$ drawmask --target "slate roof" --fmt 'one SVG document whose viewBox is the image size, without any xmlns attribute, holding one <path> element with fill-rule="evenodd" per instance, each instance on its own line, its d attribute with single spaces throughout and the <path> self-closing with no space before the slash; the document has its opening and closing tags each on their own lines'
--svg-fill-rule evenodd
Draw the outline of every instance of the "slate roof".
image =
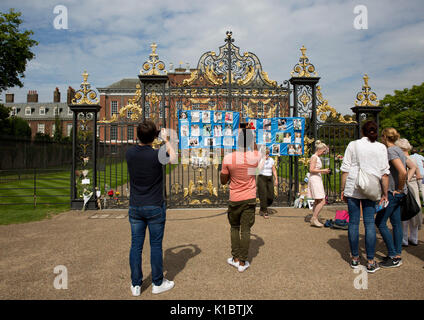
<svg viewBox="0 0 424 320">
<path fill-rule="evenodd" d="M 69 113 L 69 108 L 67 103 L 52 103 L 54 102 L 46 103 L 39 103 L 41 102 L 36 103 L 32 102 L 33 103 L 3 103 L 7 107 L 16 107 L 16 112 L 17 110 L 16 116 L 20 117 L 27 120 L 55 120 L 54 110 L 56 106 L 59 110 L 59 118 L 63 120 L 72 120 L 73 115 Z M 31 108 L 31 115 L 26 115 L 25 111 L 26 107 Z M 45 115 L 40 115 L 40 108 L 45 107 Z"/>
<path fill-rule="evenodd" d="M 137 86 L 135 85 L 140 84 L 140 80 L 137 78 L 124 78 L 106 87 L 102 88 L 97 88 L 98 92 L 103 92 L 112 90 L 129 91 L 135 91 Z"/>
</svg>

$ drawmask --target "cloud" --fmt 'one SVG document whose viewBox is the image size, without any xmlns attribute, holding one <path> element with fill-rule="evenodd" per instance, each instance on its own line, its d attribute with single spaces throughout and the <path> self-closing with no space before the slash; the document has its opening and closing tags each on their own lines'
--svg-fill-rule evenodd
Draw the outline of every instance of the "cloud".
<svg viewBox="0 0 424 320">
<path fill-rule="evenodd" d="M 232 30 L 236 45 L 240 47 L 241 52 L 250 51 L 257 55 L 270 78 L 282 82 L 290 77 L 290 72 L 300 57 L 299 48 L 304 44 L 307 48 L 307 55 L 318 71 L 324 97 L 340 112 L 349 114 L 357 92 L 361 90 L 363 73 L 368 73 L 372 88 L 380 98 L 396 89 L 408 87 L 422 82 L 424 39 L 422 33 L 424 22 L 422 15 L 424 4 L 421 0 L 413 0 L 403 3 L 392 0 L 364 0 L 360 2 L 368 7 L 369 30 L 356 30 L 353 26 L 354 14 L 353 9 L 359 2 L 350 0 L 321 0 L 295 1 L 263 0 L 259 1 L 233 0 L 211 2 L 182 0 L 143 1 L 129 0 L 123 4 L 115 1 L 62 1 L 69 13 L 69 30 L 53 30 L 52 23 L 54 18 L 53 7 L 59 3 L 50 0 L 41 2 L 5 0 L 0 5 L 0 10 L 4 11 L 12 6 L 23 12 L 26 28 L 33 29 L 41 44 L 35 49 L 36 60 L 30 62 L 26 74 L 24 89 L 11 89 L 21 101 L 25 101 L 27 89 L 38 89 L 41 100 L 50 101 L 55 85 L 77 87 L 81 81 L 81 73 L 85 68 L 90 74 L 90 82 L 97 87 L 106 86 L 125 77 L 136 77 L 142 64 L 148 57 L 151 42 L 157 42 L 160 58 L 167 64 L 173 62 L 176 66 L 180 60 L 194 68 L 203 53 L 210 50 L 217 51 L 219 46 L 224 45 L 225 30 Z M 46 87 L 46 83 L 52 84 L 51 88 Z"/>
</svg>

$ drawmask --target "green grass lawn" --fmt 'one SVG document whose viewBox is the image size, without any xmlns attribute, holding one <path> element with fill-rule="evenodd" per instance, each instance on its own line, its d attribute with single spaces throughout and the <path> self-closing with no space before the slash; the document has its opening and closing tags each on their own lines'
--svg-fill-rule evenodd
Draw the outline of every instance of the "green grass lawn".
<svg viewBox="0 0 424 320">
<path fill-rule="evenodd" d="M 36 170 L 36 183 L 34 189 L 34 170 L 23 170 L 19 172 L 13 171 L 0 173 L 0 225 L 33 221 L 38 221 L 58 213 L 70 210 L 70 184 L 71 174 L 70 169 L 64 169 L 60 170 Z M 128 173 L 126 161 L 107 164 L 102 171 L 98 171 L 97 181 L 104 196 L 109 189 L 118 190 L 124 195 L 128 180 Z M 176 165 L 166 166 L 166 172 L 168 173 L 174 169 Z M 108 185 L 107 191 L 103 186 Z"/>
<path fill-rule="evenodd" d="M 14 174 L 8 174 L 4 171 L 0 177 L 0 225 L 42 220 L 56 214 L 70 209 L 70 170 L 65 171 L 47 170 L 39 170 L 36 174 L 36 183 L 34 189 L 34 170 L 22 170 L 18 175 L 15 171 Z"/>
<path fill-rule="evenodd" d="M 70 210 L 70 205 L 68 204 L 66 205 L 39 205 L 35 208 L 30 205 L 18 205 L 0 206 L 0 225 L 4 225 L 37 221 L 52 217 L 53 215 Z"/>
</svg>

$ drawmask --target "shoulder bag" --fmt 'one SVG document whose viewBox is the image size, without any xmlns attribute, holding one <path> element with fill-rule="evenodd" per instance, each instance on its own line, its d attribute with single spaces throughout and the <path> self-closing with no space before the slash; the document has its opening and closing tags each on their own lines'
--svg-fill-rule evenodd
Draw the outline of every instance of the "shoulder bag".
<svg viewBox="0 0 424 320">
<path fill-rule="evenodd" d="M 408 185 L 408 191 L 401 201 L 401 221 L 405 221 L 409 220 L 418 214 L 421 210 L 413 194 L 412 190 L 411 190 Z"/>
<path fill-rule="evenodd" d="M 359 157 L 358 146 L 357 147 L 358 141 L 355 141 L 355 152 L 359 170 L 358 171 L 358 176 L 356 182 L 356 186 L 366 198 L 373 201 L 378 201 L 381 197 L 381 186 L 380 179 L 376 176 L 372 174 L 368 173 L 361 168 Z"/>
</svg>

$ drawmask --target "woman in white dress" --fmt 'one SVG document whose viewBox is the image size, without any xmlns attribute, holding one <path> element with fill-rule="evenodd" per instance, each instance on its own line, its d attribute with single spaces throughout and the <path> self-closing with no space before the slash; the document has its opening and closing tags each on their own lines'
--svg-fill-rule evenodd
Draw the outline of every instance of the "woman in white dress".
<svg viewBox="0 0 424 320">
<path fill-rule="evenodd" d="M 324 187 L 322 179 L 321 174 L 328 174 L 331 170 L 327 168 L 322 170 L 322 163 L 319 157 L 326 153 L 328 149 L 327 145 L 319 140 L 317 140 L 315 144 L 316 151 L 315 152 L 310 159 L 309 170 L 310 175 L 308 181 L 308 198 L 314 198 L 313 215 L 310 222 L 311 226 L 318 227 L 323 227 L 323 224 L 319 222 L 318 217 L 320 212 L 325 204 L 325 194 Z"/>
</svg>

